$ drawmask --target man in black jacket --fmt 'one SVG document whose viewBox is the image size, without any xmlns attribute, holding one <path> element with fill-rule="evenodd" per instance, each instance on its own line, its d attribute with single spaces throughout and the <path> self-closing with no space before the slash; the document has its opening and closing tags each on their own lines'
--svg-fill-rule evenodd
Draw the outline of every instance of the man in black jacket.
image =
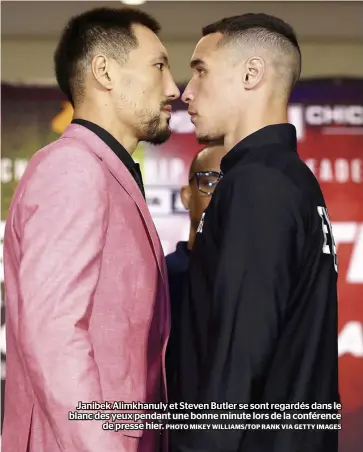
<svg viewBox="0 0 363 452">
<path fill-rule="evenodd" d="M 186 430 L 172 437 L 173 450 L 180 452 L 329 452 L 337 452 L 339 423 L 337 419 L 338 385 L 337 314 L 337 268 L 336 249 L 326 205 L 319 184 L 297 153 L 296 129 L 287 121 L 288 100 L 301 71 L 301 54 L 294 30 L 281 20 L 264 14 L 247 14 L 222 20 L 206 27 L 190 61 L 193 75 L 183 95 L 200 141 L 208 141 L 223 138 L 227 153 L 220 164 L 223 176 L 199 225 L 190 264 L 188 297 L 183 304 L 181 345 L 179 363 L 185 375 L 179 382 L 179 401 L 202 403 L 205 409 L 213 402 L 237 404 L 235 414 L 254 415 L 245 408 L 250 404 L 263 404 L 265 419 L 235 420 L 234 424 L 246 424 L 244 428 L 222 430 L 212 426 L 204 430 Z M 272 413 L 285 407 L 290 403 L 289 420 L 271 420 Z M 267 431 L 260 430 L 269 424 L 285 423 L 288 427 Z M 314 401 L 325 405 L 325 419 L 313 407 Z M 221 420 L 210 420 L 200 421 L 207 424 L 221 424 Z M 316 424 L 330 424 L 333 429 L 322 429 Z"/>
</svg>

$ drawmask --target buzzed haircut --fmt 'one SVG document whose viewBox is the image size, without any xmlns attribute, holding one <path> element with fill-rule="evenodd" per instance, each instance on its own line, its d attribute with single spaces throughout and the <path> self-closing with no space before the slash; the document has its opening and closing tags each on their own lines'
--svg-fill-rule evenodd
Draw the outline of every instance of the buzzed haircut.
<svg viewBox="0 0 363 452">
<path fill-rule="evenodd" d="M 282 20 L 273 16 L 261 13 L 256 14 L 252 13 L 225 18 L 219 21 L 206 26 L 202 30 L 203 36 L 220 32 L 223 36 L 219 44 L 220 46 L 227 45 L 237 45 L 244 49 L 251 48 L 251 52 L 258 49 L 264 49 L 272 59 L 281 77 L 281 81 L 285 82 L 286 88 L 289 94 L 296 83 L 299 79 L 301 71 L 301 52 L 295 32 L 293 28 Z"/>
<path fill-rule="evenodd" d="M 205 146 L 200 150 L 197 153 L 194 157 L 191 163 L 189 173 L 189 180 L 194 174 L 195 173 L 198 161 L 199 158 L 201 153 L 202 153 L 207 149 L 223 146 L 224 142 L 223 140 L 218 140 L 220 141 L 216 141 Z"/>
<path fill-rule="evenodd" d="M 109 57 L 117 60 L 122 64 L 126 62 L 130 51 L 139 45 L 131 27 L 136 24 L 145 26 L 156 34 L 160 31 L 160 24 L 149 15 L 139 10 L 131 8 L 97 8 L 71 18 L 63 31 L 54 55 L 55 74 L 59 87 L 69 100 L 73 106 L 75 101 L 81 101 L 83 96 L 86 72 L 87 67 L 97 52 L 102 52 Z"/>
</svg>

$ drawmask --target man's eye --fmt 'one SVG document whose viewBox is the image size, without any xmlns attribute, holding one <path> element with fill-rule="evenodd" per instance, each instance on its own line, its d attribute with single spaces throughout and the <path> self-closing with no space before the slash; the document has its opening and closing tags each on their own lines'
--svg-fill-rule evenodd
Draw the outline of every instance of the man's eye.
<svg viewBox="0 0 363 452">
<path fill-rule="evenodd" d="M 205 72 L 204 68 L 198 67 L 197 66 L 196 71 L 198 74 L 199 75 L 203 75 Z"/>
<path fill-rule="evenodd" d="M 164 67 L 164 63 L 160 63 L 156 64 L 157 67 L 162 71 Z"/>
</svg>

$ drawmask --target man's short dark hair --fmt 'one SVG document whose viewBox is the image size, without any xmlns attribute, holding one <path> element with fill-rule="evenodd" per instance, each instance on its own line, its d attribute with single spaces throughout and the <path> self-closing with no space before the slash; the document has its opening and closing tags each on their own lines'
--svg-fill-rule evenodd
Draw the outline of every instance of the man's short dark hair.
<svg viewBox="0 0 363 452">
<path fill-rule="evenodd" d="M 74 17 L 69 22 L 63 31 L 61 38 L 54 55 L 54 60 L 56 79 L 61 90 L 74 106 L 74 101 L 82 97 L 84 88 L 85 71 L 96 51 L 102 51 L 110 57 L 116 59 L 122 63 L 126 61 L 130 51 L 139 45 L 131 27 L 136 24 L 145 26 L 156 34 L 160 31 L 160 24 L 149 15 L 139 10 L 131 8 L 121 8 L 117 9 L 105 8 L 97 8 Z"/>
<path fill-rule="evenodd" d="M 204 27 L 202 30 L 203 36 L 219 32 L 223 35 L 219 45 L 237 44 L 242 41 L 253 46 L 260 46 L 275 53 L 277 64 L 282 63 L 281 57 L 286 57 L 285 60 L 289 62 L 291 89 L 300 76 L 301 68 L 301 52 L 295 32 L 293 28 L 282 20 L 273 16 L 261 13 L 256 14 L 252 13 L 226 18 Z"/>
</svg>

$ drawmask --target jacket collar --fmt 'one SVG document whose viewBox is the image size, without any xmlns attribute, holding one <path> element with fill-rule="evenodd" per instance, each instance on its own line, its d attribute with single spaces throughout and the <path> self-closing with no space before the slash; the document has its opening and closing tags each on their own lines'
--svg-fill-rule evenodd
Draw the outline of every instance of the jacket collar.
<svg viewBox="0 0 363 452">
<path fill-rule="evenodd" d="M 126 167 L 112 150 L 94 133 L 81 125 L 75 124 L 70 124 L 63 133 L 61 138 L 74 138 L 83 142 L 98 158 L 104 162 L 113 176 L 133 200 L 135 203 L 146 226 L 149 237 L 151 241 L 152 247 L 162 278 L 165 284 L 165 265 L 161 243 L 150 213 L 144 198 L 137 184 Z"/>
</svg>

